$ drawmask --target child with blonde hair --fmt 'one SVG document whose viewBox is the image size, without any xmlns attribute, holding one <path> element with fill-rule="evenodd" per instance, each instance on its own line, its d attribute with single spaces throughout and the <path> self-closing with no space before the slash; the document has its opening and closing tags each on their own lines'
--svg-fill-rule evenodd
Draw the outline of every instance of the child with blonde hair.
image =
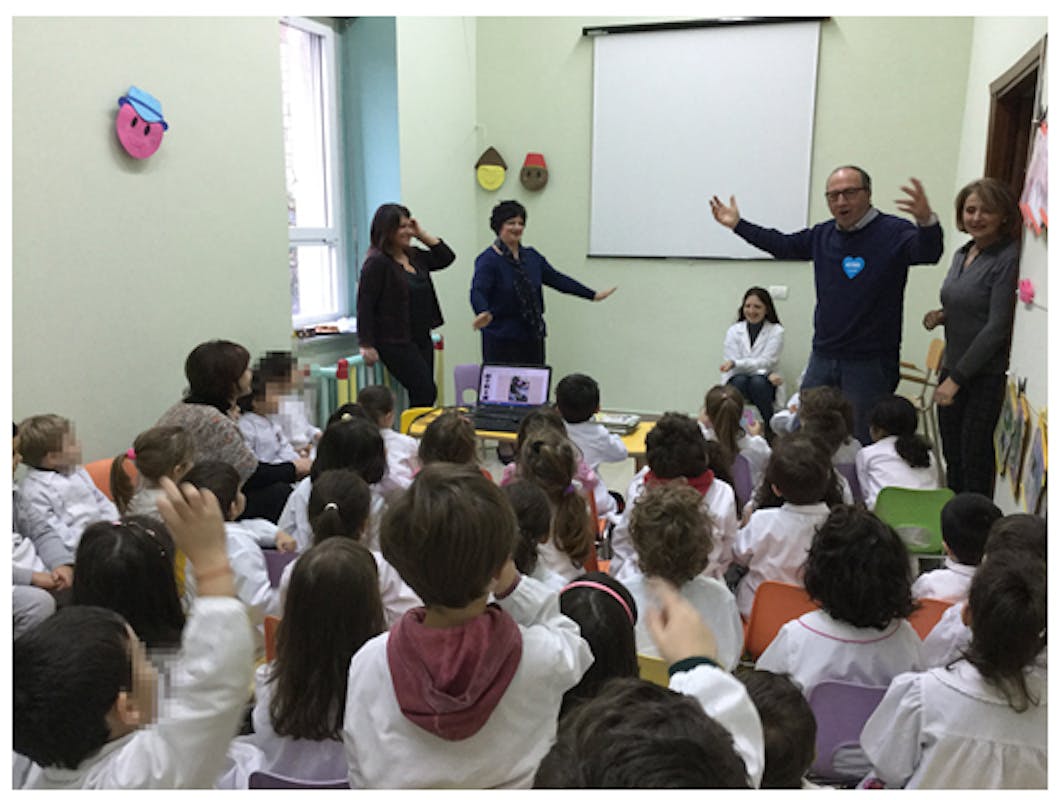
<svg viewBox="0 0 1060 800">
<path fill-rule="evenodd" d="M 49 534 L 57 534 L 71 554 L 75 552 L 82 533 L 87 525 L 100 520 L 115 521 L 119 518 L 118 510 L 95 484 L 81 463 L 81 447 L 70 421 L 54 413 L 29 417 L 19 424 L 19 445 L 22 461 L 29 468 L 16 489 L 15 504 L 21 533 L 35 542 L 47 538 Z M 73 572 L 68 565 L 54 569 L 58 590 L 72 586 Z"/>
</svg>

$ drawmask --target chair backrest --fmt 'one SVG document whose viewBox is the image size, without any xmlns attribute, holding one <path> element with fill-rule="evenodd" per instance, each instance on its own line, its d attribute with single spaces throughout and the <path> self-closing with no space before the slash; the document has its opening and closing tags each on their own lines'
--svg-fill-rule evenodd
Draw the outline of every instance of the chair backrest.
<svg viewBox="0 0 1060 800">
<path fill-rule="evenodd" d="M 952 603 L 946 601 L 930 598 L 922 598 L 918 600 L 919 608 L 910 615 L 908 620 L 921 639 L 925 639 L 932 629 Z"/>
<path fill-rule="evenodd" d="M 280 621 L 279 617 L 272 615 L 266 615 L 264 619 L 265 656 L 267 662 L 271 662 L 275 660 L 276 650 L 276 637 L 278 628 Z"/>
<path fill-rule="evenodd" d="M 639 678 L 664 687 L 669 687 L 669 676 L 668 667 L 665 661 L 661 658 L 638 653 L 637 656 L 639 671 Z"/>
<path fill-rule="evenodd" d="M 816 757 L 810 771 L 812 777 L 835 781 L 864 777 L 846 774 L 837 770 L 834 763 L 837 752 L 843 748 L 858 747 L 861 731 L 866 721 L 879 704 L 886 691 L 886 687 L 868 686 L 836 681 L 828 681 L 817 684 L 810 692 L 808 701 L 817 722 Z"/>
<path fill-rule="evenodd" d="M 85 463 L 84 467 L 96 486 L 109 500 L 114 500 L 110 484 L 110 474 L 113 458 L 106 458 Z M 137 479 L 137 471 L 133 462 L 126 458 L 123 464 L 123 469 L 135 483 Z"/>
<path fill-rule="evenodd" d="M 401 412 L 399 429 L 401 433 L 408 434 L 411 427 L 417 419 L 433 410 L 431 407 L 411 407 Z"/>
<path fill-rule="evenodd" d="M 350 789 L 348 781 L 307 781 L 278 775 L 262 771 L 257 771 L 250 774 L 248 778 L 248 789 Z"/>
<path fill-rule="evenodd" d="M 752 659 L 757 659 L 773 640 L 783 624 L 819 607 L 802 586 L 773 581 L 764 581 L 756 591 L 745 635 L 745 650 Z"/>
<path fill-rule="evenodd" d="M 274 588 L 278 587 L 283 571 L 287 564 L 299 557 L 297 552 L 288 552 L 271 549 L 264 549 L 263 552 L 265 559 L 270 586 Z"/>
<path fill-rule="evenodd" d="M 734 456 L 732 468 L 733 487 L 737 502 L 737 514 L 741 513 L 743 508 L 751 498 L 754 489 L 751 476 L 750 464 L 746 457 L 739 453 Z"/>
<path fill-rule="evenodd" d="M 942 554 L 941 509 L 955 494 L 949 488 L 933 489 L 911 489 L 899 487 L 884 487 L 878 494 L 874 511 L 876 516 L 894 528 L 905 542 L 910 554 Z"/>
<path fill-rule="evenodd" d="M 454 367 L 454 405 L 460 406 L 467 405 L 464 394 L 467 389 L 475 392 L 475 401 L 477 401 L 481 364 L 459 364 Z"/>
<path fill-rule="evenodd" d="M 841 463 L 835 465 L 835 469 L 845 478 L 850 486 L 855 503 L 865 503 L 857 473 L 855 463 Z"/>
<path fill-rule="evenodd" d="M 945 349 L 945 343 L 943 339 L 939 338 L 934 338 L 929 344 L 925 365 L 929 373 L 936 373 L 940 370 Z"/>
</svg>

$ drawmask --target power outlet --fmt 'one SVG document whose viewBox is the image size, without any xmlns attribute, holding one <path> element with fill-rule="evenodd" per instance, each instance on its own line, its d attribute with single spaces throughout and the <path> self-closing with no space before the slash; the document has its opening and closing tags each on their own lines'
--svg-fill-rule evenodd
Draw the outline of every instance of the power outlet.
<svg viewBox="0 0 1060 800">
<path fill-rule="evenodd" d="M 788 299 L 788 286 L 784 285 L 777 285 L 773 286 L 769 286 L 768 291 L 774 300 L 784 300 Z"/>
</svg>

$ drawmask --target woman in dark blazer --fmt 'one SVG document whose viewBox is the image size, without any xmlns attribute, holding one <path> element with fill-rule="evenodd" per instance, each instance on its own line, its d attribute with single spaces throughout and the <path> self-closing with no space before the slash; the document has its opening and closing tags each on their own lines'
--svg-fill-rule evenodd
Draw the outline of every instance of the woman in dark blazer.
<svg viewBox="0 0 1060 800">
<path fill-rule="evenodd" d="M 433 377 L 434 363 L 431 330 L 444 323 L 430 273 L 448 266 L 455 260 L 455 254 L 442 240 L 426 232 L 403 205 L 388 203 L 377 208 L 370 229 L 371 246 L 360 274 L 357 299 L 357 321 L 360 352 L 369 367 L 381 360 L 388 370 L 408 390 L 410 407 L 434 405 L 437 393 Z M 427 246 L 427 250 L 411 246 L 413 236 Z"/>
</svg>

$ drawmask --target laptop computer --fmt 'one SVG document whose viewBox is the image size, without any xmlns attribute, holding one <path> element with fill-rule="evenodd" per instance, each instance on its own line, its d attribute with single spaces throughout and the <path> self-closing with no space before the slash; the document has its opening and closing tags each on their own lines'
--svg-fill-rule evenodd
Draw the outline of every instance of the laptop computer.
<svg viewBox="0 0 1060 800">
<path fill-rule="evenodd" d="M 476 430 L 516 432 L 523 418 L 532 410 L 548 402 L 551 379 L 551 367 L 538 365 L 482 364 L 480 372 L 477 402 L 472 415 Z"/>
</svg>

